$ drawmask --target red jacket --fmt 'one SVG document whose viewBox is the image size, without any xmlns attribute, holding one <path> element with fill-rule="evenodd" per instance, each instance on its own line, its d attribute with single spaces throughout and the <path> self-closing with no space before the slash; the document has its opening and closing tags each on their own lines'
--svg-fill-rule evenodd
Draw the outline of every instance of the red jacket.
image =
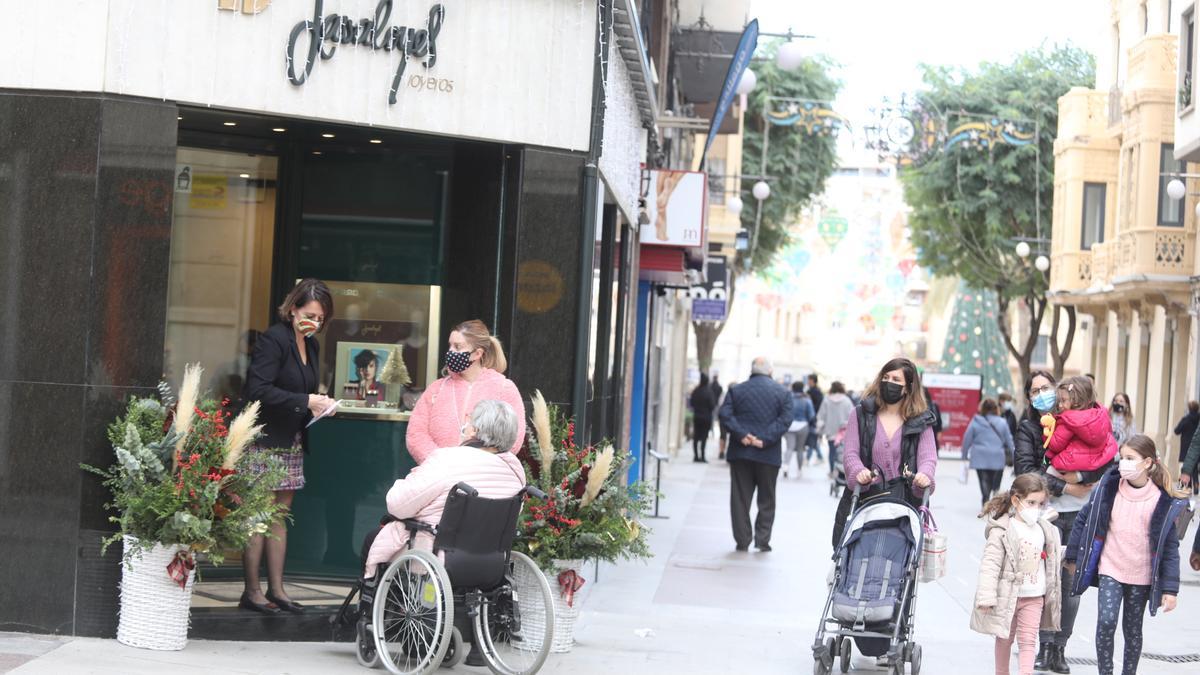
<svg viewBox="0 0 1200 675">
<path fill-rule="evenodd" d="M 1094 471 L 1108 464 L 1119 452 L 1113 433 L 1109 413 L 1105 408 L 1094 404 L 1091 408 L 1064 411 L 1056 416 L 1057 424 L 1046 448 L 1046 458 L 1058 471 Z"/>
</svg>

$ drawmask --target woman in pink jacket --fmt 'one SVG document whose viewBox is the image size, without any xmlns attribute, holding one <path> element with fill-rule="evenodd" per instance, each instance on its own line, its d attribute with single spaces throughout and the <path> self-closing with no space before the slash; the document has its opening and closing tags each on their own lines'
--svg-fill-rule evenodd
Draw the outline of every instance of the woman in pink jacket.
<svg viewBox="0 0 1200 675">
<path fill-rule="evenodd" d="M 406 439 L 408 451 L 418 464 L 423 463 L 435 449 L 458 446 L 467 438 L 464 434 L 465 418 L 479 400 L 502 400 L 511 406 L 517 417 L 516 434 L 509 449 L 515 455 L 523 445 L 525 434 L 525 410 L 522 398 L 516 386 L 503 375 L 508 365 L 500 341 L 491 335 L 486 325 L 477 319 L 458 324 L 450 334 L 445 370 L 449 374 L 430 385 L 418 401 L 409 421 Z"/>
<path fill-rule="evenodd" d="M 509 449 L 513 446 L 519 419 L 511 406 L 504 401 L 484 400 L 477 403 L 471 411 L 465 430 L 468 440 L 455 446 L 438 449 L 427 455 L 424 462 L 412 470 L 406 478 L 396 481 L 386 496 L 388 513 L 397 519 L 414 518 L 431 525 L 437 525 L 441 518 L 449 492 L 454 485 L 464 482 L 476 489 L 481 497 L 495 499 L 509 498 L 517 494 L 526 484 L 525 471 L 519 460 Z M 369 548 L 363 578 L 373 579 L 378 565 L 388 563 L 408 546 L 409 532 L 402 522 L 392 522 L 382 526 Z M 422 531 L 414 544 L 418 549 L 433 550 L 433 536 Z M 364 589 L 364 600 L 373 594 Z"/>
</svg>

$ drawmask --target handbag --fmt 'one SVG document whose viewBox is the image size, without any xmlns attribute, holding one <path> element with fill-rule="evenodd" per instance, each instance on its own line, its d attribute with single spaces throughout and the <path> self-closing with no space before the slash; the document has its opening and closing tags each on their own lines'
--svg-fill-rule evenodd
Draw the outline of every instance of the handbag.
<svg viewBox="0 0 1200 675">
<path fill-rule="evenodd" d="M 1191 521 L 1195 513 L 1190 499 L 1187 499 L 1185 507 L 1176 518 L 1175 523 L 1177 537 L 1181 541 L 1185 539 Z"/>
<path fill-rule="evenodd" d="M 924 506 L 919 509 L 922 522 L 922 529 L 924 533 L 922 550 L 918 573 L 918 580 L 923 583 L 933 582 L 945 576 L 947 568 L 948 539 L 946 535 L 939 532 L 931 510 Z"/>
</svg>

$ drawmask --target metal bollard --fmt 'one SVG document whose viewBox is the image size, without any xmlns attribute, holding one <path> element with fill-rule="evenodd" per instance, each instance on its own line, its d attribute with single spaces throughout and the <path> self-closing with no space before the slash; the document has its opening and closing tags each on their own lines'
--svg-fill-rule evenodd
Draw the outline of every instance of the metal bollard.
<svg viewBox="0 0 1200 675">
<path fill-rule="evenodd" d="M 659 508 L 661 477 L 661 466 L 664 461 L 669 461 L 669 456 L 655 451 L 651 449 L 647 452 L 652 458 L 656 460 L 655 494 L 654 513 L 648 517 L 668 520 L 669 516 L 659 515 Z"/>
</svg>

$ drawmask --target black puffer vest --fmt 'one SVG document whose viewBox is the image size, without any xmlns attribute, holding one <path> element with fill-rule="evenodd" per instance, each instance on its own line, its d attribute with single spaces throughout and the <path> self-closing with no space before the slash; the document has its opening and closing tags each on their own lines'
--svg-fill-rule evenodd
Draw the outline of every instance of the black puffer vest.
<svg viewBox="0 0 1200 675">
<path fill-rule="evenodd" d="M 926 429 L 932 427 L 935 421 L 935 416 L 929 409 L 905 421 L 903 426 L 901 442 L 901 457 L 900 466 L 901 474 L 915 475 L 917 471 L 917 452 L 921 436 Z M 874 398 L 864 398 L 856 410 L 859 435 L 859 454 L 865 467 L 873 470 L 873 446 L 876 434 L 878 405 Z"/>
</svg>

